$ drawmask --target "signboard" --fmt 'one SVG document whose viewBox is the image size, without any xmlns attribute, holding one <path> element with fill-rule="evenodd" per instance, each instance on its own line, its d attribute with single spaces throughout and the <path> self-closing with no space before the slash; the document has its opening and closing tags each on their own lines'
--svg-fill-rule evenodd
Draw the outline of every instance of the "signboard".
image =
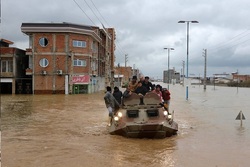
<svg viewBox="0 0 250 167">
<path fill-rule="evenodd" d="M 72 80 L 73 84 L 77 84 L 75 83 L 81 84 L 85 84 L 90 82 L 90 76 L 89 75 L 85 75 L 83 76 L 72 76 Z"/>
<path fill-rule="evenodd" d="M 11 78 L 0 78 L 0 82 L 3 83 L 12 83 L 13 79 Z"/>
<path fill-rule="evenodd" d="M 241 120 L 245 120 L 245 116 L 243 114 L 241 110 L 236 118 L 236 120 L 240 120 L 241 121 L 241 125 L 242 127 L 242 123 L 243 121 Z"/>
<path fill-rule="evenodd" d="M 236 120 L 245 120 L 245 116 L 243 114 L 241 110 L 240 113 L 237 115 Z"/>
</svg>

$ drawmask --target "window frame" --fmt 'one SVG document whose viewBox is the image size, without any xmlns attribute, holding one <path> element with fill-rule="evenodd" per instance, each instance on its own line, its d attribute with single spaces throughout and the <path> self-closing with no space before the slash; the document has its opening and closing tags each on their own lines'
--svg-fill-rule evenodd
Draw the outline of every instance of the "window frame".
<svg viewBox="0 0 250 167">
<path fill-rule="evenodd" d="M 13 60 L 2 60 L 1 63 L 1 72 L 13 72 Z"/>
<path fill-rule="evenodd" d="M 49 64 L 49 62 L 47 58 L 43 58 L 39 60 L 39 65 L 42 67 L 47 67 Z"/>
<path fill-rule="evenodd" d="M 39 40 L 39 45 L 43 47 L 49 46 L 48 45 L 49 41 L 48 40 L 46 37 L 41 37 Z"/>
<path fill-rule="evenodd" d="M 73 64 L 73 66 L 82 67 L 86 67 L 87 65 L 87 64 L 86 60 L 76 59 L 74 59 Z"/>
<path fill-rule="evenodd" d="M 86 48 L 87 46 L 87 42 L 86 41 L 74 40 L 72 42 L 73 47 L 77 47 Z"/>
</svg>

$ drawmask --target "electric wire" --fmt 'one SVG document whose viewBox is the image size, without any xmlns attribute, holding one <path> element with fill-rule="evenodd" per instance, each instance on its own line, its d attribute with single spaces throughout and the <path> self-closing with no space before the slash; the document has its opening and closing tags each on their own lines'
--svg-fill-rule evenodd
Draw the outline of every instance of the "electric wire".
<svg viewBox="0 0 250 167">
<path fill-rule="evenodd" d="M 103 16 L 96 6 L 94 2 L 91 0 L 90 0 L 96 10 L 104 21 L 108 27 L 111 27 L 107 21 Z M 125 53 L 121 47 L 119 43 L 119 41 L 116 41 L 117 50 L 121 55 L 125 55 Z"/>
<path fill-rule="evenodd" d="M 102 19 L 105 23 L 104 24 L 94 11 L 86 0 L 84 0 L 84 1 L 88 7 L 92 12 L 98 20 L 104 27 L 105 29 L 105 25 L 106 24 L 109 27 L 111 27 L 98 9 L 95 4 L 92 0 L 90 0 L 92 4 Z M 81 7 L 76 1 L 77 0 L 73 0 L 79 8 L 88 18 L 93 24 L 93 25 L 97 26 L 96 25 L 94 22 L 88 15 Z M 122 55 L 125 55 L 125 53 L 121 47 L 118 40 L 117 42 L 116 40 L 117 52 L 118 52 Z"/>
<path fill-rule="evenodd" d="M 92 4 L 99 14 L 106 24 L 110 27 L 111 27 L 106 20 L 102 15 L 92 0 L 90 0 Z"/>
<path fill-rule="evenodd" d="M 84 0 L 87 5 L 92 12 L 102 25 L 103 25 L 102 21 L 100 20 L 98 16 L 97 16 L 93 10 L 87 2 L 88 1 Z"/>
<path fill-rule="evenodd" d="M 217 46 L 209 48 L 210 52 L 215 52 L 221 50 L 228 49 L 226 48 L 231 48 L 235 46 L 239 45 L 246 42 L 250 40 L 250 39 L 248 39 L 242 42 L 238 42 L 237 44 L 234 43 L 248 36 L 250 33 L 245 34 L 245 33 L 249 31 L 249 29 L 245 30 L 245 31 L 241 33 L 236 35 L 226 42 L 223 42 L 219 44 L 217 44 Z M 243 35 L 244 33 L 245 35 Z"/>
<path fill-rule="evenodd" d="M 107 21 L 103 16 L 96 6 L 94 2 L 91 0 L 90 0 L 95 9 L 98 13 L 102 19 L 108 27 L 111 27 L 109 23 Z M 125 53 L 120 45 L 119 41 L 116 41 L 116 44 L 117 52 L 120 53 L 120 54 L 125 56 Z M 87 4 L 86 0 L 84 0 L 85 2 L 93 13 L 97 18 L 102 25 L 104 25 L 97 15 L 95 13 L 88 3 Z"/>
<path fill-rule="evenodd" d="M 235 36 L 226 42 L 224 42 L 217 45 L 220 45 L 213 49 L 216 49 L 222 47 L 224 46 L 222 45 L 226 45 L 228 43 L 232 42 L 233 40 L 234 39 L 238 37 L 239 36 L 240 36 L 246 32 L 250 30 L 248 29 L 243 32 Z M 235 40 L 238 40 L 248 35 L 249 34 L 250 34 L 249 32 L 248 34 L 238 39 Z"/>
<path fill-rule="evenodd" d="M 217 44 L 214 46 L 208 48 L 206 49 L 210 52 L 208 53 L 212 55 L 214 54 L 224 50 L 227 50 L 234 47 L 240 46 L 240 45 L 245 43 L 249 41 L 250 41 L 250 38 L 245 39 L 247 40 L 242 41 L 242 39 L 248 37 L 246 36 L 250 35 L 249 28 L 240 33 L 232 37 L 232 38 L 225 42 L 221 42 L 218 44 Z M 193 54 L 197 54 L 201 52 L 195 51 L 194 50 Z M 192 60 L 192 59 L 193 58 L 189 59 Z M 237 42 L 238 41 L 240 42 Z"/>
<path fill-rule="evenodd" d="M 77 0 L 73 0 L 75 3 L 79 8 L 86 16 L 93 24 L 93 25 L 97 26 L 96 25 L 94 22 L 87 14 L 76 1 Z"/>
</svg>

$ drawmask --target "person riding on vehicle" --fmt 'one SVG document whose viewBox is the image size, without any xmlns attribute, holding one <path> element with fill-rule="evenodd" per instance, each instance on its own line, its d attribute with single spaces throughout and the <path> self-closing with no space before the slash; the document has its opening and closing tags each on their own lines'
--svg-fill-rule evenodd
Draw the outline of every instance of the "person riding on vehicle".
<svg viewBox="0 0 250 167">
<path fill-rule="evenodd" d="M 147 88 L 147 91 L 152 91 L 153 89 L 153 84 L 149 81 L 149 77 L 147 75 L 142 83 L 142 87 L 143 86 Z"/>
<path fill-rule="evenodd" d="M 137 81 L 137 76 L 133 76 L 132 79 L 132 81 L 130 81 L 128 87 L 130 91 L 134 92 L 137 87 L 138 82 Z"/>
</svg>

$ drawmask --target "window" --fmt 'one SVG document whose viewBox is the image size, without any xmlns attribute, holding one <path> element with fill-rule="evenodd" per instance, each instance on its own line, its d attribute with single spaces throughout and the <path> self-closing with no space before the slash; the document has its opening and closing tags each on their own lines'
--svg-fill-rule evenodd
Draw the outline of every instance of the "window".
<svg viewBox="0 0 250 167">
<path fill-rule="evenodd" d="M 39 43 L 42 47 L 46 47 L 48 44 L 48 39 L 43 37 L 39 39 Z"/>
<path fill-rule="evenodd" d="M 1 72 L 13 72 L 13 61 L 11 60 L 2 60 L 1 63 Z"/>
<path fill-rule="evenodd" d="M 45 58 L 44 58 L 39 61 L 39 65 L 42 67 L 47 67 L 49 63 L 49 61 Z"/>
<path fill-rule="evenodd" d="M 92 51 L 95 53 L 97 53 L 97 45 L 95 41 L 93 41 L 91 47 Z"/>
<path fill-rule="evenodd" d="M 91 64 L 91 68 L 93 71 L 97 69 L 96 68 L 97 66 L 95 61 L 92 61 Z"/>
<path fill-rule="evenodd" d="M 85 60 L 81 60 L 77 59 L 75 60 L 74 61 L 74 66 L 84 66 L 85 68 L 86 64 L 86 61 Z"/>
<path fill-rule="evenodd" d="M 146 110 L 148 117 L 154 117 L 159 116 L 159 112 L 158 109 L 149 109 L 147 110 Z"/>
<path fill-rule="evenodd" d="M 79 47 L 86 48 L 86 41 L 83 41 L 73 40 L 73 47 Z"/>
<path fill-rule="evenodd" d="M 127 114 L 128 118 L 137 118 L 139 115 L 139 110 L 127 110 Z"/>
</svg>

